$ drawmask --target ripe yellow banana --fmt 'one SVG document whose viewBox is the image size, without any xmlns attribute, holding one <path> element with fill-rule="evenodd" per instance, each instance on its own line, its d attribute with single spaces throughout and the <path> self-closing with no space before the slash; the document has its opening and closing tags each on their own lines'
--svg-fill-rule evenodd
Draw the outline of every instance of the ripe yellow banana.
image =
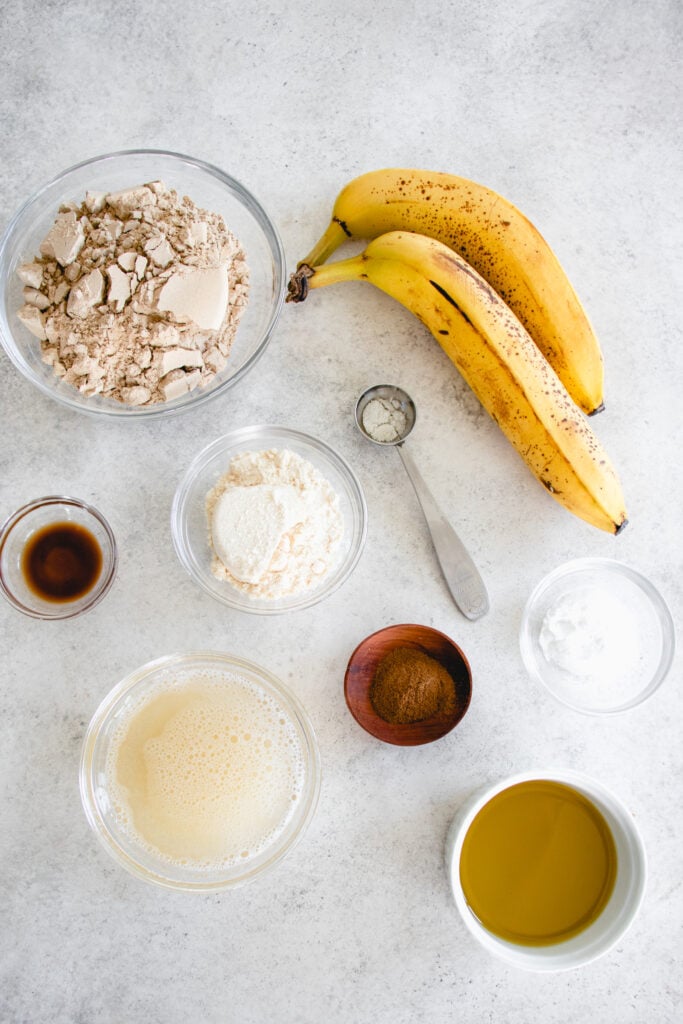
<svg viewBox="0 0 683 1024">
<path fill-rule="evenodd" d="M 325 262 L 341 243 L 350 238 L 371 239 L 395 229 L 416 232 L 441 240 L 471 264 L 508 304 L 557 373 L 575 402 L 589 415 L 603 408 L 603 365 L 600 346 L 588 318 L 556 256 L 532 223 L 510 202 L 490 189 L 466 179 L 443 173 L 404 169 L 383 169 L 364 174 L 347 184 L 335 201 L 331 222 L 316 246 L 300 264 L 315 267 Z"/>
<path fill-rule="evenodd" d="M 312 268 L 302 266 L 291 280 L 288 301 L 302 301 L 309 289 L 348 280 L 367 280 L 408 307 L 434 335 L 481 402 L 540 481 L 558 502 L 592 525 L 615 534 L 627 523 L 619 480 L 605 452 L 558 377 L 514 314 L 490 285 L 467 262 L 441 242 L 416 233 L 389 232 L 370 242 L 364 252 L 354 257 Z"/>
</svg>

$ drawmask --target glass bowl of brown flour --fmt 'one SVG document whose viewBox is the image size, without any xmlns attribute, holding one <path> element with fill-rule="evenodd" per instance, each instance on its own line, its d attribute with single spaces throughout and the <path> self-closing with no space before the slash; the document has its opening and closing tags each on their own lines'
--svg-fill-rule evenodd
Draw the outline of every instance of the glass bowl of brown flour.
<svg viewBox="0 0 683 1024">
<path fill-rule="evenodd" d="M 0 339 L 11 361 L 40 391 L 69 408 L 97 415 L 129 417 L 162 416 L 200 404 L 235 386 L 263 354 L 281 312 L 286 268 L 283 248 L 275 226 L 256 198 L 242 185 L 217 167 L 183 155 L 151 149 L 107 154 L 71 167 L 40 189 L 14 216 L 0 240 Z"/>
</svg>

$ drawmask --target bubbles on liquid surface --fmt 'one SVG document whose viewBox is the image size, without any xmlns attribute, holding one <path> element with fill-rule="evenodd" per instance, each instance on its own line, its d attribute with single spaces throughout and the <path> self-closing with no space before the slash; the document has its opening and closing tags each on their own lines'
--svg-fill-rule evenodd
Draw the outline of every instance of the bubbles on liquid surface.
<svg viewBox="0 0 683 1024">
<path fill-rule="evenodd" d="M 170 674 L 147 693 L 130 702 L 118 722 L 110 742 L 106 769 L 108 789 L 115 807 L 117 825 L 128 838 L 151 855 L 175 865 L 202 870 L 220 870 L 260 854 L 276 840 L 291 819 L 304 788 L 306 769 L 302 737 L 277 697 L 245 678 L 231 673 L 192 672 L 184 673 Z"/>
</svg>

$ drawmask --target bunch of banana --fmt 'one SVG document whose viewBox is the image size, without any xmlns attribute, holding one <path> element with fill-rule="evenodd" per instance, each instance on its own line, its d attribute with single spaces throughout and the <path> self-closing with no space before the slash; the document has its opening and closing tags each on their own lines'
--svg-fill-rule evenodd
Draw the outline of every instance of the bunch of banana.
<svg viewBox="0 0 683 1024">
<path fill-rule="evenodd" d="M 567 509 L 598 528 L 617 534 L 627 522 L 619 481 L 609 459 L 564 385 L 510 308 L 476 270 L 458 254 L 439 241 L 418 233 L 395 231 L 376 237 L 359 256 L 313 267 L 307 264 L 292 277 L 288 301 L 302 301 L 309 290 L 347 280 L 367 280 L 406 306 L 431 331 L 484 406 L 546 489 Z"/>
<path fill-rule="evenodd" d="M 510 202 L 490 189 L 466 179 L 443 173 L 401 169 L 382 169 L 365 174 L 348 183 L 335 200 L 331 222 L 320 240 L 298 267 L 317 267 L 328 259 L 341 243 L 350 238 L 371 239 L 393 230 L 412 231 L 438 239 L 461 255 L 489 283 L 515 313 L 580 408 L 589 415 L 603 408 L 603 364 L 599 344 L 589 321 L 556 256 L 532 223 Z"/>
</svg>

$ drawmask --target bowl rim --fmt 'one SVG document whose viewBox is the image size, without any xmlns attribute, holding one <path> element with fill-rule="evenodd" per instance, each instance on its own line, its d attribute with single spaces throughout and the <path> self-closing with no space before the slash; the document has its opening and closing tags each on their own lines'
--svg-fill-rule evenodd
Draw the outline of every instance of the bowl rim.
<svg viewBox="0 0 683 1024">
<path fill-rule="evenodd" d="M 320 796 L 322 776 L 320 749 L 309 714 L 299 696 L 270 670 L 248 658 L 214 649 L 194 649 L 161 656 L 133 669 L 115 684 L 100 702 L 91 718 L 82 741 L 79 765 L 79 789 L 82 808 L 88 824 L 107 853 L 133 876 L 166 889 L 189 892 L 215 892 L 240 887 L 267 873 L 291 852 L 303 837 L 316 812 Z M 252 673 L 278 694 L 290 715 L 296 720 L 304 739 L 307 756 L 306 806 L 295 831 L 287 838 L 279 837 L 270 856 L 254 868 L 237 877 L 220 880 L 194 881 L 174 879 L 159 871 L 146 867 L 123 849 L 103 821 L 95 794 L 94 765 L 93 756 L 102 728 L 125 696 L 131 689 L 159 671 L 177 665 L 184 666 L 208 660 L 217 662 L 238 672 L 242 670 Z"/>
<path fill-rule="evenodd" d="M 647 886 L 648 866 L 646 850 L 639 830 L 633 817 L 621 799 L 602 783 L 583 773 L 572 769 L 553 768 L 521 771 L 478 787 L 463 803 L 452 820 L 446 836 L 444 858 L 450 889 L 460 916 L 470 934 L 489 952 L 511 966 L 538 973 L 560 972 L 588 965 L 612 950 L 626 933 L 639 913 Z M 577 936 L 553 946 L 533 947 L 521 946 L 499 938 L 482 926 L 468 906 L 460 883 L 459 862 L 464 839 L 477 813 L 498 794 L 520 783 L 534 780 L 559 782 L 574 788 L 591 800 L 602 814 L 617 819 L 628 845 L 634 879 L 628 894 L 630 907 L 622 912 L 620 922 L 603 938 L 595 938 L 583 951 L 568 948 L 570 943 L 580 947 L 600 918 Z"/>
<path fill-rule="evenodd" d="M 4 330 L 4 312 L 0 307 L 0 344 L 13 364 L 25 378 L 45 395 L 63 406 L 96 418 L 144 419 L 182 413 L 202 405 L 233 387 L 250 371 L 264 353 L 281 315 L 285 299 L 287 268 L 284 247 L 275 223 L 258 199 L 240 181 L 210 162 L 175 151 L 151 148 L 134 148 L 107 152 L 75 163 L 50 179 L 28 197 L 10 219 L 0 237 L 0 265 L 2 265 L 10 239 L 26 212 L 39 201 L 46 192 L 68 176 L 87 167 L 109 161 L 139 156 L 170 158 L 191 166 L 218 180 L 230 190 L 249 211 L 266 237 L 272 254 L 276 289 L 267 326 L 256 349 L 235 373 L 226 380 L 207 390 L 195 389 L 179 399 L 180 404 L 160 402 L 150 406 L 116 406 L 97 408 L 67 394 L 57 394 L 50 382 L 34 373 L 30 365 L 25 361 L 15 340 L 8 321 Z"/>
<path fill-rule="evenodd" d="M 434 627 L 418 623 L 396 623 L 378 629 L 364 637 L 355 647 L 348 660 L 344 677 L 344 690 L 345 700 L 349 711 L 356 722 L 365 732 L 382 742 L 400 746 L 425 746 L 446 736 L 461 722 L 470 707 L 473 689 L 471 665 L 462 648 L 449 635 Z M 357 714 L 357 701 L 350 696 L 350 681 L 354 661 L 368 642 L 385 635 L 396 633 L 407 629 L 418 630 L 423 634 L 430 634 L 443 640 L 457 653 L 467 673 L 467 695 L 464 701 L 459 703 L 456 711 L 444 730 L 424 739 L 410 738 L 417 736 L 424 721 L 408 725 L 387 723 L 374 713 L 372 721 L 366 721 Z M 377 722 L 378 732 L 371 728 L 373 722 Z M 393 649 L 394 643 L 388 649 Z"/>
<path fill-rule="evenodd" d="M 236 429 L 220 436 L 196 453 L 180 479 L 174 493 L 170 515 L 172 541 L 178 560 L 193 581 L 209 596 L 232 609 L 250 614 L 275 615 L 298 611 L 311 607 L 335 593 L 350 577 L 361 558 L 367 537 L 367 505 L 359 479 L 347 460 L 329 444 L 313 435 L 284 425 L 257 423 Z M 318 452 L 335 467 L 345 482 L 360 526 L 355 547 L 349 549 L 348 565 L 333 583 L 323 584 L 301 594 L 298 600 L 294 594 L 292 604 L 283 606 L 270 606 L 264 603 L 250 606 L 246 597 L 242 601 L 233 597 L 233 588 L 226 587 L 220 595 L 209 585 L 204 576 L 196 572 L 193 560 L 189 558 L 184 526 L 187 497 L 197 475 L 215 454 L 253 439 L 258 440 L 261 434 L 279 436 L 284 440 L 290 439 Z"/>
<path fill-rule="evenodd" d="M 575 711 L 596 717 L 603 717 L 620 714 L 639 706 L 658 690 L 668 675 L 676 653 L 676 636 L 674 620 L 670 608 L 659 590 L 642 572 L 630 565 L 617 559 L 602 557 L 583 557 L 564 562 L 543 576 L 534 587 L 523 608 L 519 631 L 519 647 L 524 668 L 530 677 L 540 684 L 558 703 Z M 541 672 L 533 647 L 529 626 L 532 612 L 537 602 L 553 584 L 564 577 L 590 568 L 601 569 L 609 574 L 625 576 L 638 586 L 654 607 L 661 625 L 663 642 L 660 660 L 655 673 L 648 683 L 631 698 L 618 705 L 611 705 L 604 708 L 590 706 L 564 697 L 554 689 Z"/>
<path fill-rule="evenodd" d="M 114 533 L 105 516 L 94 506 L 80 499 L 64 495 L 48 495 L 28 502 L 10 514 L 0 526 L 0 591 L 10 605 L 27 616 L 44 621 L 53 621 L 64 620 L 82 615 L 96 606 L 104 598 L 111 588 L 115 580 L 118 567 L 118 549 Z M 68 602 L 55 604 L 54 610 L 46 608 L 40 610 L 29 606 L 19 599 L 7 585 L 1 567 L 2 553 L 15 527 L 24 519 L 39 509 L 60 505 L 71 506 L 83 510 L 95 519 L 104 531 L 109 547 L 109 567 L 100 580 L 98 585 L 92 589 L 92 596 L 87 600 L 88 594 L 84 595 L 83 603 L 73 602 L 78 607 L 70 606 Z"/>
</svg>

